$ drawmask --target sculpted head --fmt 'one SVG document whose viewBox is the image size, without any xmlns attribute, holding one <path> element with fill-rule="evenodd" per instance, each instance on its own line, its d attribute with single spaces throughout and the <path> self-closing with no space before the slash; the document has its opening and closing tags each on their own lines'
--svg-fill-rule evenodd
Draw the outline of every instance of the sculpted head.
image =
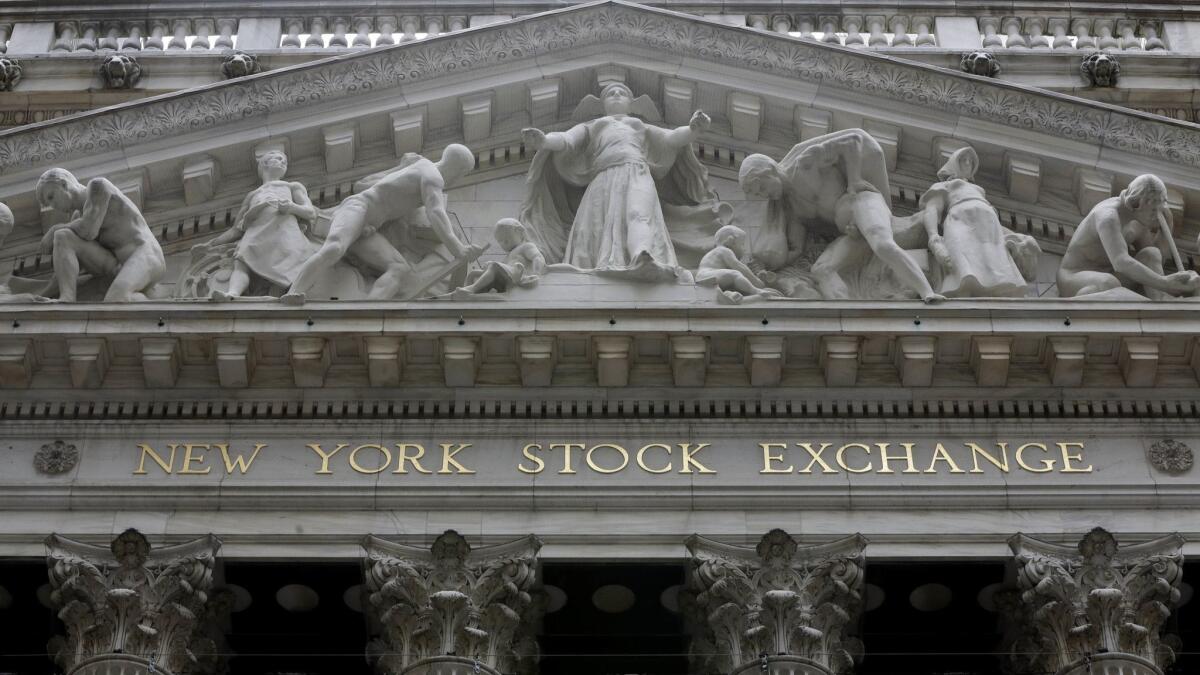
<svg viewBox="0 0 1200 675">
<path fill-rule="evenodd" d="M 751 154 L 744 159 L 739 170 L 739 182 L 744 192 L 750 196 L 772 199 L 779 199 L 783 193 L 783 179 L 777 163 L 768 156 L 760 154 Z"/>
<path fill-rule="evenodd" d="M 469 148 L 460 144 L 451 144 L 446 147 L 441 158 L 437 163 L 437 167 L 442 175 L 447 187 L 455 183 L 472 170 L 475 164 L 475 157 Z"/>
<path fill-rule="evenodd" d="M 714 241 L 717 246 L 723 246 L 730 249 L 739 259 L 744 257 L 747 249 L 747 233 L 739 227 L 732 225 L 725 225 L 717 230 L 714 236 Z"/>
<path fill-rule="evenodd" d="M 972 180 L 979 166 L 979 159 L 975 150 L 968 145 L 952 153 L 947 161 L 938 171 L 938 179 L 944 181 L 955 179 L 960 179 L 968 181 Z"/>
<path fill-rule="evenodd" d="M 493 235 L 495 239 L 504 251 L 511 251 L 521 244 L 529 241 L 528 233 L 522 223 L 513 218 L 503 218 L 495 223 Z"/>
<path fill-rule="evenodd" d="M 262 154 L 258 159 L 257 163 L 259 176 L 264 182 L 281 179 L 286 173 L 288 166 L 288 159 L 285 153 L 279 150 L 271 150 Z"/>
<path fill-rule="evenodd" d="M 1153 214 L 1163 209 L 1167 203 L 1167 190 L 1165 184 L 1158 177 L 1151 174 L 1145 174 L 1135 177 L 1126 189 L 1119 195 L 1123 205 L 1136 213 Z M 1153 222 L 1147 222 L 1146 225 L 1150 226 Z"/>
<path fill-rule="evenodd" d="M 149 557 L 150 546 L 145 536 L 135 529 L 131 528 L 126 530 L 111 542 L 110 549 L 118 562 L 122 567 L 131 568 L 141 567 Z"/>
<path fill-rule="evenodd" d="M 607 85 L 601 92 L 601 99 L 606 115 L 630 114 L 633 104 L 633 95 L 629 87 L 622 83 L 617 82 Z"/>
<path fill-rule="evenodd" d="M 46 206 L 63 213 L 70 213 L 78 208 L 78 197 L 84 193 L 85 189 L 72 173 L 62 168 L 51 168 L 43 173 L 36 183 L 35 193 L 40 204 Z"/>
</svg>

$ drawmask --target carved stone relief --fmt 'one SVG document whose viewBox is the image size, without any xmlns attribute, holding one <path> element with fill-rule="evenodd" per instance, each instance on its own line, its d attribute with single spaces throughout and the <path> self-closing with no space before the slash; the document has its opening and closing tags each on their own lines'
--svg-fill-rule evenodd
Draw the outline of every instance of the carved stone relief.
<svg viewBox="0 0 1200 675">
<path fill-rule="evenodd" d="M 1180 475 L 1189 471 L 1194 465 L 1194 454 L 1191 448 L 1184 443 L 1171 439 L 1165 439 L 1153 443 L 1148 450 L 1148 457 L 1152 466 L 1158 470 L 1171 475 Z"/>
<path fill-rule="evenodd" d="M 1093 52 L 1083 58 L 1080 68 L 1084 77 L 1092 86 L 1101 87 L 1113 87 L 1117 85 L 1121 69 L 1118 57 L 1112 54 L 1104 52 Z"/>
<path fill-rule="evenodd" d="M 1075 675 L 1087 672 L 1096 660 L 1111 660 L 1126 668 L 1122 672 L 1150 675 L 1168 667 L 1175 659 L 1174 640 L 1162 632 L 1181 594 L 1178 588 L 1182 574 L 1182 537 L 1172 535 L 1141 544 L 1120 548 L 1112 534 L 1097 527 L 1085 536 L 1076 547 L 1053 544 L 1017 534 L 1010 542 L 1018 568 L 1021 602 L 1014 615 L 1020 623 L 1013 629 L 1017 636 L 1010 650 L 1013 668 L 1019 673 L 1054 672 Z"/>
<path fill-rule="evenodd" d="M 534 633 L 543 605 L 536 581 L 537 555 L 541 542 L 532 536 L 506 544 L 473 550 L 462 536 L 449 529 L 427 549 L 397 544 L 371 536 L 366 540 L 366 585 L 372 614 L 381 627 L 382 635 L 369 646 L 380 674 L 437 673 L 468 669 L 491 674 L 533 672 L 537 650 Z"/>
<path fill-rule="evenodd" d="M 51 600 L 66 628 L 66 635 L 56 638 L 50 646 L 56 662 L 69 675 L 99 675 L 116 667 L 131 675 L 161 672 L 171 675 L 211 672 L 197 656 L 217 653 L 202 625 L 212 581 L 212 567 L 221 542 L 211 535 L 187 543 L 153 550 L 143 534 L 131 529 L 116 537 L 108 548 L 79 543 L 53 534 L 47 540 Z"/>
<path fill-rule="evenodd" d="M 17 59 L 9 58 L 0 58 L 0 91 L 12 91 L 21 81 L 23 73 L 23 69 L 20 63 Z"/>
<path fill-rule="evenodd" d="M 960 69 L 966 73 L 988 77 L 997 77 L 1001 71 L 1001 67 L 997 59 L 992 53 L 985 51 L 975 51 L 962 54 L 960 61 Z"/>
<path fill-rule="evenodd" d="M 66 443 L 62 439 L 42 445 L 33 457 L 34 468 L 41 473 L 48 475 L 58 475 L 69 472 L 78 462 L 79 454 L 75 445 Z"/>
<path fill-rule="evenodd" d="M 103 61 L 100 67 L 100 74 L 107 89 L 133 89 L 138 83 L 142 75 L 142 68 L 137 59 L 126 54 L 119 53 L 110 55 Z"/>
<path fill-rule="evenodd" d="M 863 607 L 863 575 L 865 539 L 859 535 L 822 545 L 801 547 L 786 532 L 776 529 L 766 534 L 755 548 L 724 544 L 693 535 L 687 542 L 692 565 L 686 598 L 680 598 L 696 628 L 691 650 L 699 672 L 742 673 L 765 671 L 821 675 L 849 673 L 862 650 L 860 641 L 850 634 Z"/>
<path fill-rule="evenodd" d="M 256 55 L 247 53 L 239 50 L 235 50 L 227 54 L 223 59 L 221 68 L 223 76 L 227 79 L 232 79 L 258 73 L 261 72 L 262 68 Z"/>
</svg>

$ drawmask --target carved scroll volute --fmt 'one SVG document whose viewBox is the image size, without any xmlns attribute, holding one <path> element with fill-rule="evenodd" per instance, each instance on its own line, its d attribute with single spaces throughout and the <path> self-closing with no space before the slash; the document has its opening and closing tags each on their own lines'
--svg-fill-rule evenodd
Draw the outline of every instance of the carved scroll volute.
<svg viewBox="0 0 1200 675">
<path fill-rule="evenodd" d="M 143 535 L 132 528 L 116 537 L 108 548 L 78 542 L 53 534 L 46 541 L 52 601 L 68 633 L 51 642 L 53 657 L 67 675 L 102 675 L 118 672 L 134 675 L 156 671 L 173 675 L 208 673 L 218 664 L 212 657 L 210 632 L 204 624 L 215 558 L 221 544 L 212 534 L 185 544 L 153 549 Z"/>
<path fill-rule="evenodd" d="M 439 536 L 430 549 L 401 545 L 370 535 L 365 541 L 365 576 L 372 614 L 378 621 L 382 634 L 372 648 L 380 654 L 375 669 L 387 675 L 446 675 L 486 671 L 495 674 L 532 673 L 538 657 L 534 635 L 543 607 L 537 580 L 537 553 L 542 543 L 533 535 L 502 545 L 473 550 L 462 536 L 451 530 Z"/>
<path fill-rule="evenodd" d="M 1104 661 L 1120 662 L 1121 672 L 1133 675 L 1160 675 L 1175 659 L 1174 636 L 1163 636 L 1163 627 L 1180 598 L 1178 587 L 1182 573 L 1182 538 L 1177 533 L 1146 543 L 1121 548 L 1111 533 L 1097 527 L 1085 536 L 1076 547 L 1048 543 L 1019 534 L 1009 541 L 1017 563 L 1021 602 L 1011 620 L 1019 624 L 1017 640 L 1033 647 L 1037 656 L 1018 665 L 1018 672 L 1059 672 L 1072 675 Z"/>
<path fill-rule="evenodd" d="M 693 630 L 694 671 L 729 674 L 761 668 L 798 675 L 825 675 L 850 673 L 859 650 L 858 641 L 849 634 L 862 612 L 865 537 L 857 535 L 819 546 L 801 547 L 785 531 L 772 529 L 755 548 L 730 545 L 693 535 L 686 543 L 693 564 L 684 601 Z"/>
</svg>

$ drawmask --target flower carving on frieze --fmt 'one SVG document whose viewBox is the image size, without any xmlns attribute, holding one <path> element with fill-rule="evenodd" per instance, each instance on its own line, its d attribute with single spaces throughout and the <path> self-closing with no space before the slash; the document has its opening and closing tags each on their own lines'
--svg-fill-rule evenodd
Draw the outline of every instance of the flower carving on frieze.
<svg viewBox="0 0 1200 675">
<path fill-rule="evenodd" d="M 1021 654 L 1019 672 L 1066 672 L 1098 654 L 1127 654 L 1166 669 L 1175 660 L 1172 637 L 1162 633 L 1180 597 L 1179 585 L 1182 574 L 1182 537 L 1174 534 L 1149 542 L 1121 548 L 1113 535 L 1102 528 L 1094 528 L 1074 547 L 1045 542 L 1020 534 L 1009 541 L 1017 562 L 1021 602 L 1016 611 L 1014 655 Z"/>
<path fill-rule="evenodd" d="M 1188 445 L 1173 439 L 1165 439 L 1153 443 L 1148 450 L 1148 458 L 1152 466 L 1162 472 L 1172 475 L 1180 475 L 1190 470 L 1194 464 L 1194 453 Z"/>
<path fill-rule="evenodd" d="M 79 454 L 76 446 L 61 440 L 57 440 L 42 445 L 34 455 L 33 462 L 35 469 L 40 473 L 47 475 L 60 475 L 68 472 L 74 468 L 78 462 Z"/>
</svg>

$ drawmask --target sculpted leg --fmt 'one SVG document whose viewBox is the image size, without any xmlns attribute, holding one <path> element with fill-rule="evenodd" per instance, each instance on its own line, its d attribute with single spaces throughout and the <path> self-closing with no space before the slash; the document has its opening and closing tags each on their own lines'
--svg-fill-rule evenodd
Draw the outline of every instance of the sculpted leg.
<svg viewBox="0 0 1200 675">
<path fill-rule="evenodd" d="M 128 301 L 145 298 L 144 293 L 160 279 L 165 271 L 165 262 L 152 246 L 142 245 L 121 264 L 120 269 L 105 295 L 105 301 Z"/>
<path fill-rule="evenodd" d="M 301 304 L 304 300 L 304 295 L 317 281 L 319 276 L 343 258 L 349 249 L 359 238 L 364 228 L 366 214 L 359 208 L 338 209 L 335 214 L 327 237 L 321 248 L 302 265 L 291 287 L 280 300 L 288 304 Z"/>
<path fill-rule="evenodd" d="M 847 201 L 852 220 L 873 252 L 899 279 L 906 287 L 917 292 L 924 302 L 932 302 L 945 299 L 933 290 L 917 263 L 895 242 L 891 224 L 891 213 L 883 196 L 876 192 L 862 191 L 842 198 Z"/>
<path fill-rule="evenodd" d="M 84 269 L 97 274 L 110 275 L 115 274 L 120 265 L 115 256 L 96 242 L 83 240 L 70 229 L 62 229 L 55 232 L 52 257 L 55 276 L 59 287 L 59 300 L 70 302 L 76 301 L 77 284 L 81 263 Z"/>
<path fill-rule="evenodd" d="M 210 296 L 214 301 L 227 301 L 241 296 L 245 293 L 249 286 L 250 280 L 250 272 L 245 263 L 240 260 L 235 260 L 228 287 L 225 291 L 213 290 Z"/>
<path fill-rule="evenodd" d="M 1164 275 L 1163 256 L 1162 251 L 1156 247 L 1147 247 L 1142 249 L 1135 254 L 1135 259 L 1159 275 Z M 1152 300 L 1163 300 L 1172 297 L 1170 294 L 1153 288 L 1143 288 L 1142 293 Z"/>
<path fill-rule="evenodd" d="M 399 251 L 382 235 L 376 233 L 358 240 L 351 248 L 354 256 L 373 270 L 380 272 L 380 276 L 376 280 L 368 294 L 368 299 L 377 300 L 395 299 L 412 273 L 412 267 Z"/>
<path fill-rule="evenodd" d="M 1059 296 L 1066 298 L 1093 294 L 1123 287 L 1122 283 L 1115 275 L 1103 272 L 1093 271 L 1077 271 L 1060 268 L 1057 278 Z"/>
<path fill-rule="evenodd" d="M 821 254 L 809 270 L 817 279 L 817 284 L 823 298 L 832 300 L 849 298 L 849 289 L 840 275 L 841 270 L 855 263 L 861 264 L 871 252 L 864 240 L 847 235 L 842 235 L 831 243 Z"/>
</svg>

